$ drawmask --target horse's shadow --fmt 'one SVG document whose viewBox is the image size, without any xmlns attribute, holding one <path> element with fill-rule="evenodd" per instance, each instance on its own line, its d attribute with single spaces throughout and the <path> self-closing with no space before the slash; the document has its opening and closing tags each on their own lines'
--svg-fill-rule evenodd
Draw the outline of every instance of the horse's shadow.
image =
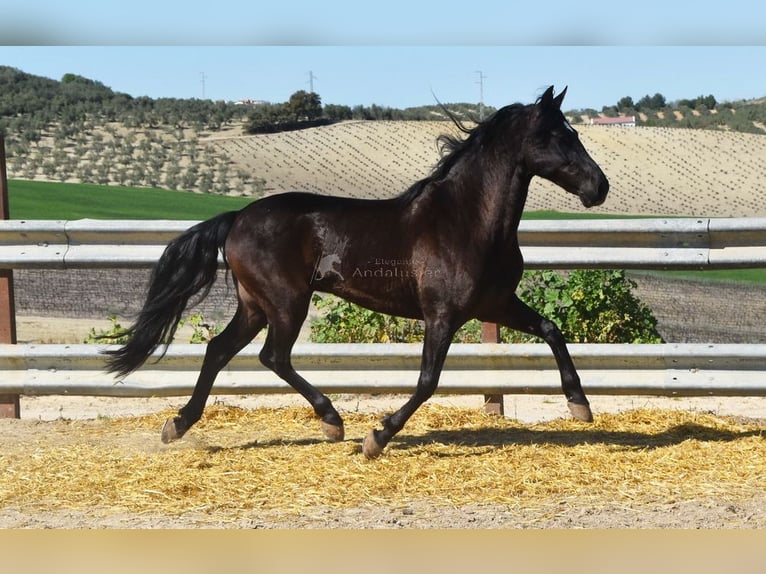
<svg viewBox="0 0 766 574">
<path fill-rule="evenodd" d="M 580 445 L 600 445 L 620 447 L 625 450 L 649 450 L 677 445 L 691 439 L 707 442 L 730 442 L 754 436 L 766 438 L 766 429 L 735 431 L 716 428 L 695 423 L 684 423 L 659 432 L 617 431 L 593 429 L 571 430 L 543 430 L 520 427 L 504 429 L 489 428 L 467 429 L 433 430 L 423 434 L 411 435 L 405 432 L 398 434 L 388 446 L 389 450 L 404 450 L 436 444 L 455 445 L 470 448 L 482 449 L 512 446 L 547 445 L 573 447 Z M 265 441 L 256 440 L 230 447 L 210 446 L 206 449 L 213 452 L 224 450 L 245 450 L 287 445 L 296 447 L 323 444 L 328 441 L 317 438 L 275 439 Z M 361 451 L 361 440 L 347 439 L 345 443 L 358 442 Z M 453 456 L 463 456 L 470 454 L 463 450 Z M 438 456 L 452 456 L 443 452 Z"/>
<path fill-rule="evenodd" d="M 677 445 L 687 440 L 693 439 L 706 442 L 730 442 L 753 436 L 766 437 L 766 430 L 762 429 L 739 431 L 733 431 L 715 428 L 695 423 L 683 423 L 658 432 L 618 431 L 593 429 L 571 430 L 542 430 L 526 428 L 494 429 L 434 430 L 422 435 L 397 435 L 396 442 L 388 446 L 392 449 L 405 449 L 424 446 L 435 443 L 481 448 L 512 446 L 545 445 L 573 447 L 580 445 L 599 445 L 621 447 L 625 450 L 649 450 Z"/>
<path fill-rule="evenodd" d="M 273 439 L 266 441 L 254 440 L 238 445 L 227 446 L 213 445 L 208 445 L 203 448 L 208 452 L 215 453 L 225 451 L 235 451 L 240 450 L 244 451 L 259 448 L 264 448 L 282 446 L 309 446 L 327 443 L 327 441 L 319 438 L 306 438 L 302 439 Z"/>
</svg>

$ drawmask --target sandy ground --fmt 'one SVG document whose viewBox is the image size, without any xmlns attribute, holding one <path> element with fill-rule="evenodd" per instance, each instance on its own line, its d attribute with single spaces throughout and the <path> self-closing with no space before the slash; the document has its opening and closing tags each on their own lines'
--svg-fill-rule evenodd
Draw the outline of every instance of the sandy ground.
<svg viewBox="0 0 766 574">
<path fill-rule="evenodd" d="M 410 528 L 766 528 L 766 492 L 761 496 L 743 500 L 710 499 L 687 502 L 659 501 L 651 505 L 597 504 L 587 501 L 546 501 L 534 509 L 503 505 L 478 503 L 459 507 L 436 507 L 427 500 L 401 507 L 374 504 L 342 509 L 317 507 L 298 515 L 263 512 L 234 520 L 203 513 L 178 516 L 133 514 L 106 509 L 95 509 L 91 512 L 57 508 L 55 503 L 43 510 L 10 505 L 0 510 L 0 528 L 380 528 L 387 529 Z M 176 409 L 184 405 L 188 397 L 148 398 L 115 398 L 55 396 L 21 397 L 21 420 L 0 419 L 0 433 L 17 447 L 28 444 L 31 450 L 41 437 L 65 436 L 68 441 L 87 441 L 87 421 L 103 417 L 124 417 Z M 711 397 L 677 398 L 630 396 L 591 396 L 593 413 L 617 412 L 639 408 L 679 409 L 763 420 L 766 416 L 766 397 Z M 45 342 L 76 342 L 81 340 L 92 326 L 101 327 L 99 321 L 19 317 L 19 340 Z M 562 396 L 510 395 L 504 398 L 505 415 L 527 424 L 570 416 Z M 339 395 L 332 397 L 339 411 L 386 413 L 399 407 L 407 398 L 402 396 L 375 396 Z M 211 396 L 209 403 L 221 403 L 250 408 L 265 406 L 279 407 L 305 404 L 297 394 L 262 396 Z M 483 396 L 436 396 L 430 400 L 445 405 L 482 408 Z M 134 448 L 153 450 L 159 448 L 159 429 L 147 429 L 134 437 Z M 71 426 L 70 420 L 83 421 L 82 428 Z"/>
<path fill-rule="evenodd" d="M 761 495 L 744 500 L 719 497 L 690 501 L 658 500 L 651 503 L 606 503 L 602 500 L 543 500 L 533 508 L 510 504 L 484 504 L 478 492 L 476 503 L 457 507 L 438 505 L 427 499 L 406 505 L 366 504 L 349 508 L 316 507 L 294 514 L 254 510 L 250 515 L 234 518 L 191 512 L 178 516 L 126 512 L 108 508 L 94 508 L 87 512 L 47 505 L 44 509 L 10 505 L 0 509 L 0 528 L 227 528 L 250 529 L 318 528 L 323 529 L 349 528 L 380 529 L 423 528 L 766 528 L 766 487 Z M 136 415 L 175 408 L 184 404 L 186 397 L 153 399 L 55 397 L 22 397 L 22 419 L 0 419 L 0 432 L 18 448 L 28 444 L 31 452 L 40 439 L 89 442 L 87 419 Z M 643 407 L 678 409 L 726 414 L 763 420 L 766 415 L 766 398 L 703 398 L 607 397 L 595 396 L 590 399 L 595 413 L 612 412 Z M 506 415 L 528 423 L 567 416 L 564 398 L 557 396 L 507 396 L 505 402 Z M 332 398 L 341 412 L 362 411 L 386 412 L 402 404 L 404 396 L 368 397 L 345 395 Z M 243 396 L 212 397 L 210 401 L 247 407 L 301 405 L 303 400 L 295 395 L 265 397 Z M 160 447 L 159 429 L 146 429 L 126 437 L 114 437 L 115 443 L 124 449 L 126 439 L 133 450 L 157 452 Z M 482 396 L 434 397 L 432 401 L 455 406 L 482 406 Z M 83 420 L 82 426 L 73 425 L 65 419 Z"/>
<path fill-rule="evenodd" d="M 51 396 L 21 397 L 21 419 L 30 421 L 85 420 L 103 417 L 135 416 L 179 408 L 185 404 L 188 397 L 129 398 Z M 593 412 L 599 413 L 613 413 L 640 408 L 674 409 L 756 419 L 766 419 L 766 397 L 692 397 L 602 396 L 589 396 Z M 569 416 L 563 395 L 506 395 L 504 399 L 505 416 L 526 423 L 535 423 Z M 398 408 L 408 397 L 397 395 L 369 396 L 363 395 L 338 395 L 332 397 L 337 408 L 343 412 L 385 413 Z M 269 407 L 306 406 L 305 401 L 297 393 L 281 395 L 212 395 L 207 404 L 222 404 L 248 408 Z M 431 401 L 445 406 L 483 408 L 484 398 L 479 395 L 436 395 Z"/>
</svg>

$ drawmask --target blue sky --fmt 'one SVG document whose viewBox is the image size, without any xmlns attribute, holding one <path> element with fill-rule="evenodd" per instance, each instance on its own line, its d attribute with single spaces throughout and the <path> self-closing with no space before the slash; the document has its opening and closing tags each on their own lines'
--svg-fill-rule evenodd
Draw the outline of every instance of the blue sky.
<svg viewBox="0 0 766 574">
<path fill-rule="evenodd" d="M 737 0 L 705 10 L 649 0 L 638 6 L 611 3 L 579 4 L 554 0 L 543 3 L 485 2 L 405 2 L 398 0 L 370 3 L 329 0 L 303 5 L 299 3 L 211 2 L 120 2 L 62 2 L 28 0 L 22 4 L 0 8 L 0 42 L 0 63 L 58 80 L 67 72 L 77 73 L 134 96 L 203 97 L 207 98 L 233 100 L 244 98 L 284 101 L 296 90 L 309 88 L 309 71 L 324 103 L 379 105 L 403 107 L 434 103 L 434 95 L 444 102 L 480 100 L 479 70 L 483 74 L 484 103 L 498 107 L 515 101 L 532 101 L 547 85 L 570 86 L 565 108 L 600 108 L 628 95 L 635 99 L 660 91 L 668 100 L 712 94 L 720 101 L 766 96 L 763 63 L 766 59 L 766 9 Z"/>
</svg>

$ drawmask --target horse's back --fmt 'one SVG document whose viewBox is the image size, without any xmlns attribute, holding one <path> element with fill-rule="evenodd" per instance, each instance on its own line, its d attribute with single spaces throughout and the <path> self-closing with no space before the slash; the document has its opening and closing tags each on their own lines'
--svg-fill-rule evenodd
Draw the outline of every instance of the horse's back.
<svg viewBox="0 0 766 574">
<path fill-rule="evenodd" d="M 275 212 L 293 215 L 319 213 L 330 213 L 340 211 L 346 212 L 364 210 L 372 211 L 382 208 L 391 201 L 387 200 L 378 200 L 328 195 L 299 191 L 292 191 L 272 195 L 256 200 L 243 209 L 243 214 L 250 212 L 258 213 Z"/>
<path fill-rule="evenodd" d="M 349 249 L 369 241 L 375 242 L 384 238 L 383 233 L 371 233 L 373 228 L 381 226 L 381 217 L 385 218 L 385 202 L 321 195 L 303 192 L 287 192 L 266 197 L 251 203 L 239 213 L 226 241 L 226 254 L 233 271 L 239 267 L 243 273 L 242 263 L 250 269 L 257 266 L 262 272 L 264 264 L 270 265 L 275 272 L 296 272 L 302 275 L 313 273 L 317 264 L 325 256 L 332 255 L 346 259 L 350 256 Z"/>
</svg>

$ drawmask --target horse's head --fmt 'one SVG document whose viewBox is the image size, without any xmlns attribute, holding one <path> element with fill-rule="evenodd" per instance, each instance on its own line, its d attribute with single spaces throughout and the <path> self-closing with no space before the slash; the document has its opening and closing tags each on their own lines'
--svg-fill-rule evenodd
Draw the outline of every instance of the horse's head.
<svg viewBox="0 0 766 574">
<path fill-rule="evenodd" d="M 585 207 L 590 207 L 602 204 L 605 200 L 609 189 L 609 182 L 601 169 L 590 156 L 580 141 L 576 131 L 565 118 L 561 110 L 561 104 L 566 93 L 566 88 L 554 98 L 552 85 L 545 92 L 533 107 L 524 147 L 524 161 L 531 174 L 545 178 L 560 186 L 567 191 L 578 196 Z"/>
</svg>

